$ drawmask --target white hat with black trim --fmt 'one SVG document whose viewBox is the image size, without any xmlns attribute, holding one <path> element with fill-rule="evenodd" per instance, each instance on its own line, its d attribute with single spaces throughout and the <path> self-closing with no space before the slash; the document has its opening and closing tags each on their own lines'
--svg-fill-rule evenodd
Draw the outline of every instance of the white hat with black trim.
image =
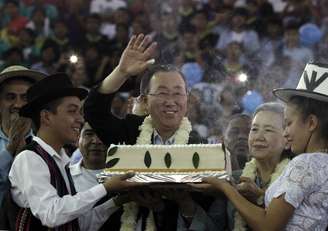
<svg viewBox="0 0 328 231">
<path fill-rule="evenodd" d="M 291 97 L 296 96 L 301 96 L 321 101 L 328 102 L 328 64 L 314 63 L 308 63 L 305 67 L 296 89 L 283 88 L 273 89 L 273 93 L 276 97 L 285 102 L 289 101 Z"/>
</svg>

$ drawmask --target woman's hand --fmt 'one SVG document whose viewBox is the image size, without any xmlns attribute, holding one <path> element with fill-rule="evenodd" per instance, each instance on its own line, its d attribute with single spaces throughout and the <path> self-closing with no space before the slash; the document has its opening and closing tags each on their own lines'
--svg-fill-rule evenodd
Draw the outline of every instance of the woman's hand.
<svg viewBox="0 0 328 231">
<path fill-rule="evenodd" d="M 260 188 L 256 185 L 254 181 L 247 177 L 241 177 L 240 179 L 241 183 L 236 186 L 237 190 L 250 201 L 254 203 L 256 203 L 258 198 L 264 195 L 265 191 Z"/>
<path fill-rule="evenodd" d="M 192 184 L 190 184 L 196 192 L 197 191 L 204 192 L 212 195 L 217 193 L 218 192 L 223 192 L 226 187 L 234 187 L 225 179 L 219 179 L 215 177 L 206 177 L 202 179 L 202 183 Z"/>
</svg>

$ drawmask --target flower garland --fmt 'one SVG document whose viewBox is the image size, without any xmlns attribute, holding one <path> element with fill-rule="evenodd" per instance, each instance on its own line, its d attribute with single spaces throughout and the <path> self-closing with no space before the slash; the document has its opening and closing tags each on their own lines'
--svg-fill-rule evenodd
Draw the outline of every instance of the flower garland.
<svg viewBox="0 0 328 231">
<path fill-rule="evenodd" d="M 136 217 L 138 212 L 138 208 L 135 202 L 131 202 L 129 203 L 125 203 L 123 206 L 124 211 L 122 215 L 121 216 L 121 224 L 120 231 L 129 231 L 129 230 L 133 231 L 136 229 L 132 228 L 136 226 Z"/>
<path fill-rule="evenodd" d="M 141 131 L 139 136 L 137 139 L 136 144 L 151 144 L 152 136 L 154 130 L 151 116 L 149 114 L 144 120 L 142 124 L 140 125 L 139 130 Z M 175 144 L 187 144 L 189 137 L 189 133 L 191 132 L 192 128 L 191 124 L 188 118 L 184 117 L 181 122 L 179 128 L 175 134 L 173 135 L 175 139 Z"/>
<path fill-rule="evenodd" d="M 256 160 L 253 157 L 252 160 L 246 163 L 244 170 L 243 168 L 242 176 L 250 178 L 254 182 L 257 174 Z M 278 163 L 274 170 L 274 171 L 271 175 L 270 181 L 268 185 L 270 185 L 280 176 L 290 160 L 287 158 L 284 159 Z M 247 224 L 240 214 L 240 213 L 236 211 L 235 213 L 234 220 L 234 231 L 247 231 L 246 226 Z M 258 198 L 257 203 L 259 205 L 263 203 L 263 196 L 259 197 L 261 198 Z"/>
<path fill-rule="evenodd" d="M 138 212 L 138 206 L 135 202 L 131 202 L 123 205 L 123 213 L 121 217 L 121 226 L 120 231 L 135 231 L 137 223 L 136 221 Z M 152 120 L 150 115 L 144 119 L 143 123 L 139 126 L 140 134 L 137 139 L 136 144 L 140 145 L 141 144 L 151 144 L 152 139 L 152 135 L 154 131 Z M 189 139 L 189 135 L 192 129 L 191 123 L 188 118 L 184 117 L 181 122 L 179 128 L 174 135 L 175 144 L 187 144 Z M 146 231 L 156 231 L 156 227 L 154 217 L 153 211 L 150 212 L 147 218 L 146 225 Z"/>
</svg>

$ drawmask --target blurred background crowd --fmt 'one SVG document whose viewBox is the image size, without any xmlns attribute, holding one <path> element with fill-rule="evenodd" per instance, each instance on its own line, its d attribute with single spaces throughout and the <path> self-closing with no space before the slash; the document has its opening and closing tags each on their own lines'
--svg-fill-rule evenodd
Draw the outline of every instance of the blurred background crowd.
<svg viewBox="0 0 328 231">
<path fill-rule="evenodd" d="M 306 63 L 310 61 L 327 63 L 328 55 L 328 0 L 22 0 L 18 1 L 8 0 L 0 0 L 0 12 L 2 16 L 0 20 L 0 62 L 1 70 L 10 65 L 22 65 L 49 74 L 60 72 L 67 72 L 75 85 L 87 88 L 93 87 L 108 75 L 118 63 L 120 55 L 127 44 L 131 35 L 142 33 L 150 35 L 158 44 L 157 63 L 177 65 L 186 76 L 190 93 L 188 115 L 196 131 L 211 143 L 218 142 L 230 118 L 234 113 L 241 112 L 251 114 L 260 103 L 274 100 L 271 92 L 274 87 L 295 87 Z M 111 109 L 117 116 L 124 117 L 131 109 L 131 102 L 139 93 L 139 78 L 134 78 L 125 84 L 115 99 Z"/>
</svg>

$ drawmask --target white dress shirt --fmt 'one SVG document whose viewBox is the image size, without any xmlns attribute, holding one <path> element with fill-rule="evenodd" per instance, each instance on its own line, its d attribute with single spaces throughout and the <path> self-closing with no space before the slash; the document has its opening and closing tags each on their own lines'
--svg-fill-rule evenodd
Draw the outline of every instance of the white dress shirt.
<svg viewBox="0 0 328 231">
<path fill-rule="evenodd" d="M 97 180 L 97 174 L 101 173 L 104 169 L 99 169 L 95 170 L 87 169 L 83 166 L 82 162 L 83 162 L 81 158 L 77 163 L 69 165 L 70 172 L 77 192 L 85 191 L 99 184 Z"/>
<path fill-rule="evenodd" d="M 69 166 L 71 175 L 77 192 L 82 192 L 88 190 L 93 187 L 99 184 L 97 180 L 97 174 L 102 173 L 103 169 L 96 170 L 92 170 L 84 168 L 82 165 L 82 159 L 75 164 Z M 95 214 L 97 215 L 97 223 L 93 222 L 93 223 L 90 227 L 90 231 L 93 230 L 98 230 L 107 220 L 119 207 L 116 206 L 112 199 L 109 200 L 97 206 L 93 209 Z M 83 219 L 89 219 L 91 218 L 87 216 Z M 92 223 L 91 221 L 88 223 Z"/>
<path fill-rule="evenodd" d="M 11 183 L 11 193 L 14 201 L 21 207 L 30 208 L 33 215 L 41 221 L 44 226 L 53 227 L 59 226 L 79 217 L 79 222 L 81 230 L 97 230 L 104 216 L 99 210 L 107 211 L 109 207 L 103 206 L 97 206 L 98 210 L 92 209 L 96 202 L 107 194 L 105 187 L 101 183 L 85 191 L 80 192 L 75 195 L 66 195 L 62 197 L 58 197 L 57 190 L 50 184 L 50 173 L 47 165 L 43 159 L 32 151 L 26 150 L 16 156 L 9 174 L 9 179 Z M 69 183 L 65 169 L 65 165 L 70 161 L 63 148 L 59 154 L 50 146 L 37 136 L 32 139 L 37 142 L 44 150 L 48 152 L 55 161 L 60 170 L 65 181 L 68 189 L 70 191 Z"/>
</svg>

